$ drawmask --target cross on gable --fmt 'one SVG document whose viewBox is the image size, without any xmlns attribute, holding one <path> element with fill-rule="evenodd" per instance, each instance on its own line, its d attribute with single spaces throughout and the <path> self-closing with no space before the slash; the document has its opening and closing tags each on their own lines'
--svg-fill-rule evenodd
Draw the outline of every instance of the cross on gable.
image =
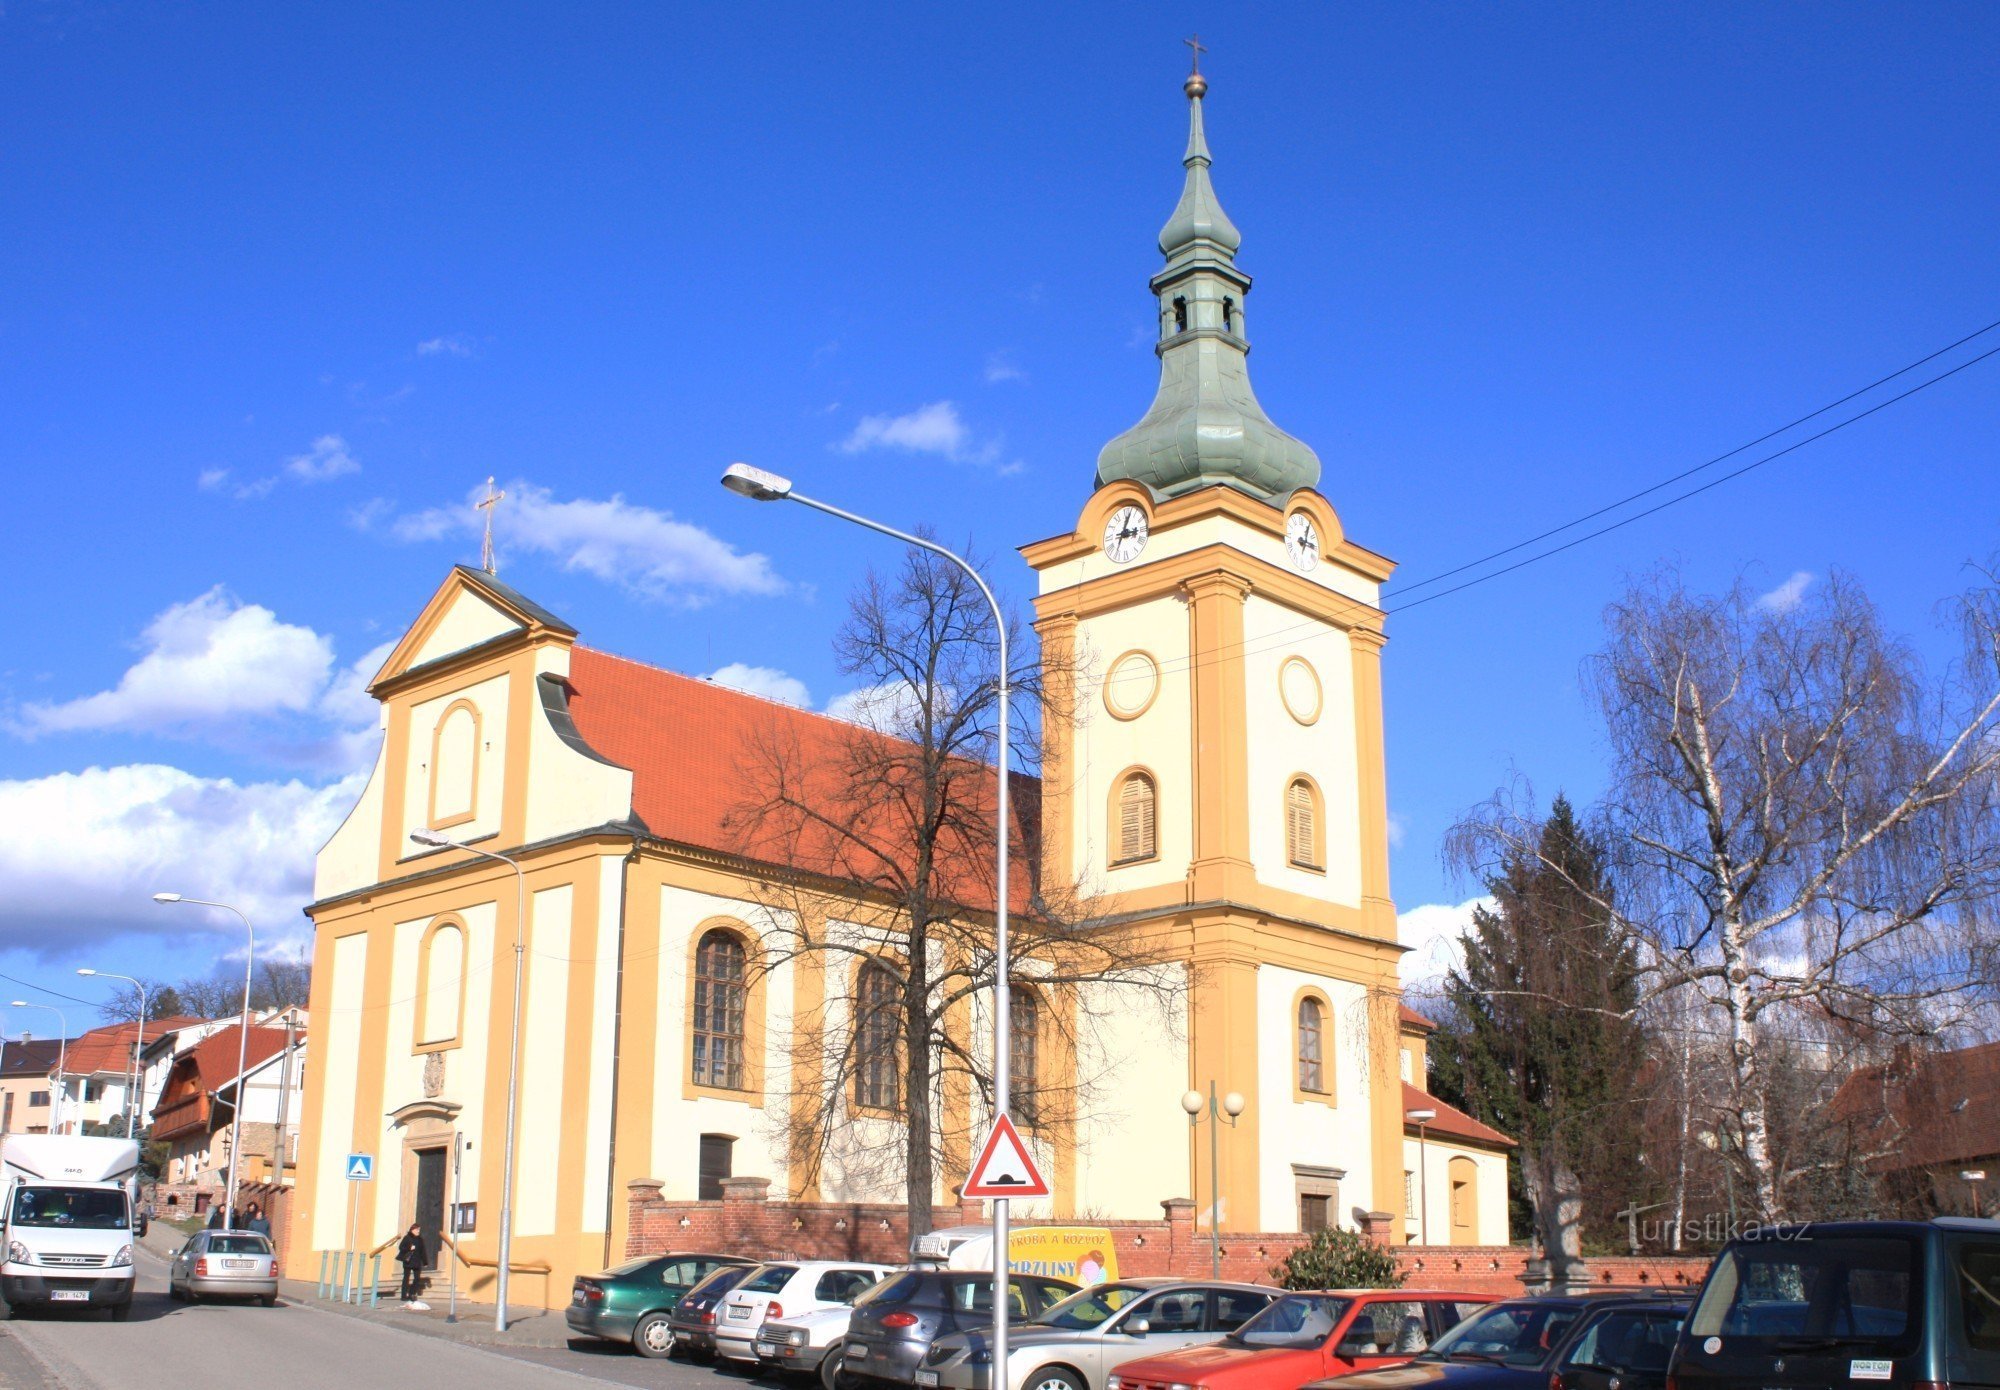
<svg viewBox="0 0 2000 1390">
<path fill-rule="evenodd" d="M 475 503 L 475 508 L 484 513 L 484 527 L 481 568 L 489 575 L 498 575 L 493 548 L 493 521 L 494 511 L 500 501 L 504 500 L 507 494 L 502 490 L 495 490 L 495 479 L 490 476 L 487 482 L 487 495 Z"/>
</svg>

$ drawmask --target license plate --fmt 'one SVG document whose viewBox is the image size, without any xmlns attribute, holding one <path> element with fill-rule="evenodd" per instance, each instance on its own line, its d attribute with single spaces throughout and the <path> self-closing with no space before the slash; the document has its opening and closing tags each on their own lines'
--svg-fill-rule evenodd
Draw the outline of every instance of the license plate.
<svg viewBox="0 0 2000 1390">
<path fill-rule="evenodd" d="M 761 1358 L 771 1358 L 777 1355 L 777 1347 L 773 1343 L 759 1341 L 753 1344 L 753 1349 L 756 1355 Z"/>
<path fill-rule="evenodd" d="M 225 1269 L 249 1269 L 254 1267 L 254 1261 L 246 1259 L 223 1259 L 222 1264 Z"/>
<path fill-rule="evenodd" d="M 915 1383 L 921 1387 L 935 1387 L 939 1385 L 939 1375 L 938 1371 L 918 1369 L 915 1373 Z"/>
<path fill-rule="evenodd" d="M 732 1321 L 746 1321 L 750 1319 L 752 1310 L 747 1306 L 732 1306 L 727 1313 L 727 1318 Z"/>
<path fill-rule="evenodd" d="M 71 1302 L 85 1302 L 89 1300 L 90 1294 L 88 1290 L 53 1290 L 50 1295 L 52 1301 Z"/>
</svg>

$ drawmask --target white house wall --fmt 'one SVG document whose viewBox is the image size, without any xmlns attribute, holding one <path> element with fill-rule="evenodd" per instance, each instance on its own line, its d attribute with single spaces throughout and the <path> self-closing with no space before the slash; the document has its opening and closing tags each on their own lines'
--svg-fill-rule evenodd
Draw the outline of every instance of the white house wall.
<svg viewBox="0 0 2000 1390">
<path fill-rule="evenodd" d="M 1164 1018 L 1153 994 L 1130 985 L 1099 984 L 1081 990 L 1077 1066 L 1086 1093 L 1077 1128 L 1076 1208 L 1080 1213 L 1114 1219 L 1159 1218 L 1161 1200 L 1191 1195 L 1188 1122 L 1179 1100 L 1189 1086 L 1190 1066 L 1185 1024 Z"/>
<path fill-rule="evenodd" d="M 542 711 L 536 691 L 537 708 L 529 721 L 528 760 L 529 791 L 526 799 L 524 840 L 530 844 L 573 831 L 625 820 L 631 812 L 633 773 L 591 758 L 575 750 L 561 739 Z M 569 649 L 546 645 L 536 651 L 537 674 L 568 675 Z"/>
<path fill-rule="evenodd" d="M 1372 1208 L 1373 1180 L 1366 991 L 1361 985 L 1266 964 L 1257 971 L 1258 1085 L 1252 1102 L 1261 1117 L 1245 1116 L 1260 1127 L 1260 1208 L 1254 1228 L 1262 1230 L 1298 1230 L 1299 1220 L 1294 1164 L 1342 1170 L 1337 1224 L 1354 1227 L 1353 1208 Z M 1322 1036 L 1322 1066 L 1330 1049 L 1334 1104 L 1295 1099 L 1296 1057 L 1295 1000 L 1307 986 L 1325 993 L 1333 1011 Z"/>
</svg>

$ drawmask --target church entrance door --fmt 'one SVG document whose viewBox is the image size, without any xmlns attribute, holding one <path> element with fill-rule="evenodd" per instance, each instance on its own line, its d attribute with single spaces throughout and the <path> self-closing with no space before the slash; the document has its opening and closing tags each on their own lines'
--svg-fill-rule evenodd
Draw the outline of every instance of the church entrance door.
<svg viewBox="0 0 2000 1390">
<path fill-rule="evenodd" d="M 429 1268 L 436 1269 L 443 1247 L 448 1152 L 445 1148 L 416 1150 L 417 1167 L 415 1205 L 413 1220 L 420 1226 L 430 1258 Z"/>
</svg>

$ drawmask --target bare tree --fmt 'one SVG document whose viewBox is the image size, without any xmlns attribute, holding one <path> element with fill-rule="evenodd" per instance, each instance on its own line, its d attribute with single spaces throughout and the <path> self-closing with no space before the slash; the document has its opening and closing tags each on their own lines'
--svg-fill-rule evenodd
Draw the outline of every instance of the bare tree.
<svg viewBox="0 0 2000 1390">
<path fill-rule="evenodd" d="M 928 1228 L 942 1163 L 963 1153 L 969 1128 L 992 1103 L 990 1034 L 994 956 L 997 634 L 989 607 L 969 577 L 939 557 L 912 550 L 893 578 L 871 574 L 853 598 L 835 649 L 843 672 L 866 683 L 855 723 L 775 724 L 758 740 L 744 776 L 751 791 L 732 819 L 750 854 L 794 870 L 765 892 L 761 971 L 796 967 L 821 982 L 820 1002 L 787 1022 L 790 1085 L 776 1113 L 796 1181 L 815 1182 L 834 1164 L 843 1177 L 881 1185 L 900 1177 L 915 1235 Z M 1073 1124 L 1082 1087 L 1074 1063 L 1108 993 L 1130 1008 L 1178 997 L 1184 975 L 1114 926 L 1084 920 L 1075 888 L 1041 881 L 1036 783 L 1017 771 L 1009 839 L 1015 871 L 1010 959 L 1017 1020 L 1032 1008 L 1038 1026 L 1015 1042 L 1017 1070 L 1033 1065 L 1033 1086 L 1015 1091 L 1014 1109 L 1044 1124 Z M 1016 765 L 1036 766 L 1032 734 L 1042 672 L 1019 662 L 1010 692 L 1024 718 L 1013 730 Z M 1059 1055 L 1030 1058 L 1022 1049 L 1036 1047 Z"/>
<path fill-rule="evenodd" d="M 1610 788 L 1595 818 L 1623 888 L 1617 902 L 1602 904 L 1640 949 L 1646 983 L 1639 1003 L 1685 989 L 1716 1019 L 1728 1068 L 1721 1127 L 1741 1159 L 1751 1214 L 1769 1222 L 1787 1214 L 1786 1161 L 1773 1145 L 1771 1062 L 1786 1040 L 1771 1024 L 1822 1023 L 1868 1037 L 1939 1035 L 1991 995 L 1991 946 L 1981 920 L 2000 887 L 2000 601 L 1991 587 L 1972 590 L 1956 603 L 1966 642 L 1961 660 L 1934 680 L 1910 650 L 1888 636 L 1858 584 L 1838 575 L 1797 604 L 1763 602 L 1742 584 L 1721 597 L 1692 594 L 1671 571 L 1635 587 L 1609 609 L 1610 642 L 1586 667 L 1604 710 L 1612 756 Z M 1459 824 L 1454 839 L 1471 863 L 1534 852 L 1534 824 L 1503 794 Z"/>
</svg>

